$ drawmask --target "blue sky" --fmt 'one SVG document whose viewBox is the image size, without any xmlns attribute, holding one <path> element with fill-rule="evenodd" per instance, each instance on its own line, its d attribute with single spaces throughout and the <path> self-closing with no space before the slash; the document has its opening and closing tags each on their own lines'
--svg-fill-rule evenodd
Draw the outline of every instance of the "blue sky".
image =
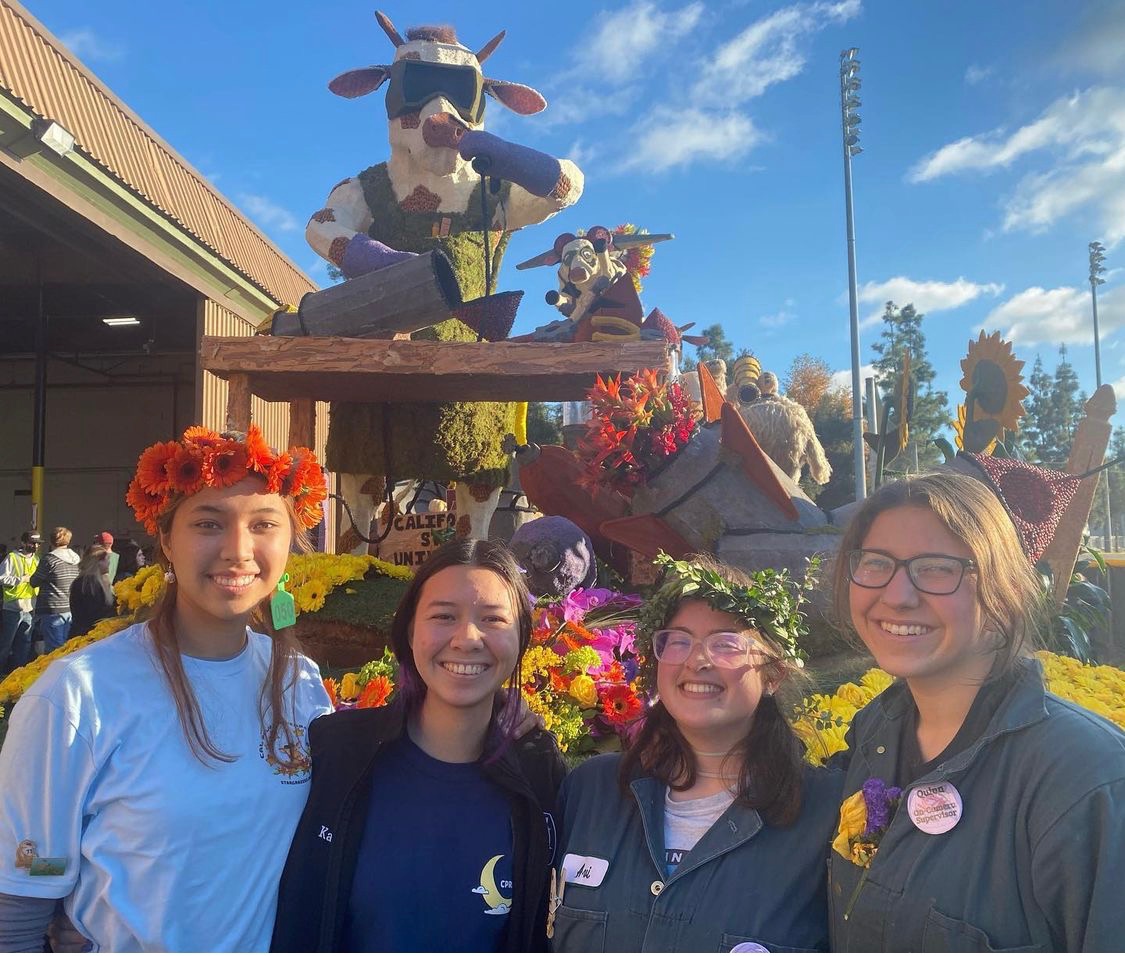
<svg viewBox="0 0 1125 956">
<path fill-rule="evenodd" d="M 657 248 L 642 298 L 647 310 L 657 305 L 678 324 L 721 322 L 731 338 L 781 374 L 799 352 L 811 352 L 842 371 L 849 366 L 847 282 L 838 82 L 839 51 L 859 47 L 863 152 L 853 163 L 863 357 L 867 363 L 884 301 L 911 302 L 928 316 L 925 327 L 940 386 L 957 398 L 961 356 L 980 327 L 1010 336 L 1028 368 L 1038 351 L 1050 369 L 1063 342 L 1086 390 L 1095 386 L 1086 244 L 1097 238 L 1107 245 L 1107 283 L 1099 289 L 1103 377 L 1125 392 L 1125 104 L 1125 4 L 1111 0 L 944 0 L 940 3 L 867 0 L 579 3 L 559 6 L 502 0 L 489 5 L 388 0 L 381 6 L 400 30 L 423 23 L 453 23 L 464 43 L 476 50 L 502 28 L 509 35 L 487 64 L 487 75 L 534 85 L 548 97 L 546 112 L 521 118 L 490 102 L 485 124 L 507 138 L 576 160 L 586 173 L 585 193 L 577 206 L 513 238 L 500 287 L 526 289 L 516 333 L 557 318 L 541 297 L 555 283 L 552 269 L 516 273 L 513 264 L 550 247 L 557 233 L 628 221 L 678 238 Z M 375 22 L 371 0 L 284 5 L 248 0 L 171 5 L 127 0 L 24 0 L 33 14 L 317 282 L 326 282 L 324 267 L 303 241 L 304 223 L 338 180 L 388 156 L 381 93 L 350 102 L 328 93 L 326 82 L 344 69 L 389 61 L 391 45 Z"/>
</svg>

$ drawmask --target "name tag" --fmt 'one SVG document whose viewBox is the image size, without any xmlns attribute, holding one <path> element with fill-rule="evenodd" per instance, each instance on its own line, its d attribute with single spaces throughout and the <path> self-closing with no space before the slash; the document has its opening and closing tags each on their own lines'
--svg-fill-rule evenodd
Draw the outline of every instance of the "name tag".
<svg viewBox="0 0 1125 956">
<path fill-rule="evenodd" d="M 568 853 L 563 860 L 563 871 L 566 882 L 592 887 L 600 886 L 608 869 L 608 861 L 595 857 L 586 857 Z"/>
</svg>

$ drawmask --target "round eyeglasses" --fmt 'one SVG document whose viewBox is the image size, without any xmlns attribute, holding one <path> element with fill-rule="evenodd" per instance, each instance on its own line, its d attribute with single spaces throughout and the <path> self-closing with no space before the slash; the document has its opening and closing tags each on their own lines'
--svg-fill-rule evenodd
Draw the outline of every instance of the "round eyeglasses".
<svg viewBox="0 0 1125 956">
<path fill-rule="evenodd" d="M 940 554 L 922 554 L 906 559 L 898 559 L 884 551 L 862 549 L 851 551 L 848 555 L 850 580 L 858 586 L 873 589 L 882 588 L 889 584 L 900 567 L 905 567 L 912 585 L 920 592 L 933 595 L 950 595 L 959 589 L 966 571 L 973 572 L 978 568 L 972 559 Z"/>
<path fill-rule="evenodd" d="M 702 645 L 709 659 L 715 666 L 731 669 L 757 662 L 753 658 L 766 657 L 767 653 L 757 641 L 745 635 L 728 632 L 715 632 L 697 641 L 689 632 L 674 629 L 657 630 L 653 636 L 653 652 L 658 661 L 672 665 L 682 664 L 688 660 L 697 644 Z"/>
</svg>

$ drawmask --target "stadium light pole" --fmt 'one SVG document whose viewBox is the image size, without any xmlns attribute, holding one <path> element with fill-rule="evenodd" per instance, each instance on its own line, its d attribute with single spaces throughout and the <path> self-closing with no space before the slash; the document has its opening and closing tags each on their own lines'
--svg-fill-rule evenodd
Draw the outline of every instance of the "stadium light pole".
<svg viewBox="0 0 1125 956">
<path fill-rule="evenodd" d="M 855 111 L 860 105 L 858 91 L 860 87 L 858 49 L 853 47 L 840 53 L 840 90 L 846 215 L 847 250 L 849 279 L 850 327 L 851 343 L 854 461 L 856 501 L 866 498 L 866 481 L 864 457 L 863 422 L 855 244 L 851 167 L 851 158 L 863 151 L 859 144 L 859 116 Z"/>
<path fill-rule="evenodd" d="M 1102 377 L 1100 351 L 1100 337 L 1097 304 L 1097 286 L 1106 282 L 1101 276 L 1105 273 L 1104 258 L 1104 247 L 1100 241 L 1089 242 L 1089 279 L 1091 290 L 1094 339 L 1096 382 L 1098 389 L 1102 384 Z M 1104 504 L 1106 515 L 1106 538 L 1105 545 L 1108 550 L 1112 551 L 1114 547 L 1114 537 L 1111 511 L 1110 478 L 1107 471 L 1104 478 Z"/>
</svg>

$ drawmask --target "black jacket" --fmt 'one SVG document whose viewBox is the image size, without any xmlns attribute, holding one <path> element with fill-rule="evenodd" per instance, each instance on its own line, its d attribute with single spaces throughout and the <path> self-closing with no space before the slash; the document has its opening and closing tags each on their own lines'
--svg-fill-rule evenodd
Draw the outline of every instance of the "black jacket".
<svg viewBox="0 0 1125 956">
<path fill-rule="evenodd" d="M 344 711 L 318 718 L 309 729 L 309 745 L 312 756 L 312 780 L 307 804 L 295 834 L 280 884 L 278 909 L 271 949 L 276 952 L 339 951 L 354 872 L 366 821 L 371 783 L 380 748 L 404 734 L 404 717 L 401 708 L 393 707 Z M 484 773 L 510 795 L 513 838 L 514 896 L 508 922 L 504 951 L 545 951 L 546 902 L 549 874 L 556 853 L 555 800 L 566 769 L 552 735 L 538 730 L 512 743 L 496 761 L 484 765 Z M 324 827 L 334 835 L 331 843 L 320 837 Z"/>
</svg>

